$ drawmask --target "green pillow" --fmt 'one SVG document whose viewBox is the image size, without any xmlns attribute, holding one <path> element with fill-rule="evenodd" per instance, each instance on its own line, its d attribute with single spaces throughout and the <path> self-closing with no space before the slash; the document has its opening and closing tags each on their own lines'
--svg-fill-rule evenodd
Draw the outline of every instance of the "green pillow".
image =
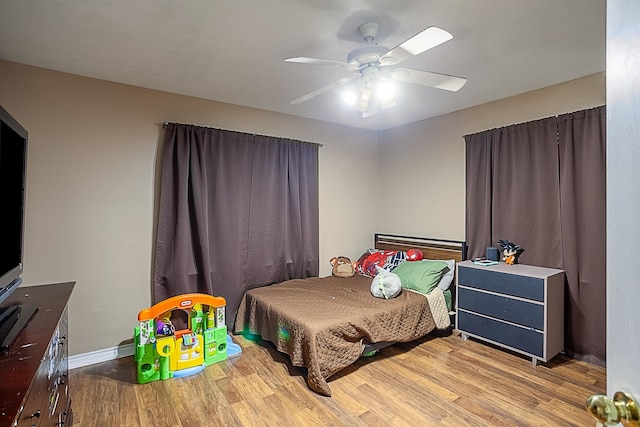
<svg viewBox="0 0 640 427">
<path fill-rule="evenodd" d="M 426 294 L 430 293 L 438 284 L 443 275 L 448 271 L 447 261 L 425 260 L 419 261 L 405 261 L 392 271 L 401 278 L 402 287 L 420 292 Z"/>
</svg>

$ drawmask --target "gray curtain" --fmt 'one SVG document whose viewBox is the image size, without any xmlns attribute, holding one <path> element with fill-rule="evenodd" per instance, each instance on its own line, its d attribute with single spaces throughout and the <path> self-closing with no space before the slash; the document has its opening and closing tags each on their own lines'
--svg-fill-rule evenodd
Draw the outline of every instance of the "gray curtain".
<svg viewBox="0 0 640 427">
<path fill-rule="evenodd" d="M 487 246 L 496 246 L 499 239 L 507 239 L 524 247 L 519 263 L 564 269 L 566 273 L 565 326 L 565 351 L 573 357 L 603 365 L 605 361 L 606 282 L 605 265 L 606 246 L 605 237 L 605 106 L 593 109 L 496 129 L 465 136 L 466 148 L 466 235 L 470 257 L 483 256 Z"/>
<path fill-rule="evenodd" d="M 183 293 L 204 293 L 224 297 L 227 302 L 227 323 L 232 326 L 237 308 L 244 293 L 248 289 L 294 278 L 317 276 L 319 271 L 318 144 L 181 124 L 168 123 L 166 127 L 162 164 L 159 212 L 155 255 L 154 278 L 155 302 Z"/>
<path fill-rule="evenodd" d="M 469 245 L 469 256 L 474 257 L 485 255 L 486 246 L 495 246 L 500 239 L 507 239 L 526 248 L 519 259 L 521 263 L 547 266 L 560 267 L 563 260 L 555 255 L 561 252 L 561 243 L 559 207 L 557 131 L 555 117 L 466 136 L 467 227 L 466 239 Z"/>
<path fill-rule="evenodd" d="M 568 283 L 564 302 L 569 315 L 565 317 L 566 327 L 571 333 L 566 334 L 566 346 L 569 354 L 589 362 L 603 365 L 605 361 L 606 346 L 606 107 L 597 108 L 558 116 L 558 136 L 559 142 L 561 210 L 563 247 L 563 265 Z"/>
</svg>

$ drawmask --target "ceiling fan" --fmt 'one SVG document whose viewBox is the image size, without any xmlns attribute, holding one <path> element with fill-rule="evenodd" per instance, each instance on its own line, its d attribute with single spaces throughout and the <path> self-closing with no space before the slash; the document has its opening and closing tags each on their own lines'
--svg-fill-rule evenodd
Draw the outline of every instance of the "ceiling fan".
<svg viewBox="0 0 640 427">
<path fill-rule="evenodd" d="M 452 91 L 458 91 L 467 82 L 466 78 L 419 70 L 397 67 L 400 63 L 411 57 L 416 56 L 453 38 L 449 32 L 434 26 L 429 27 L 391 49 L 379 45 L 374 41 L 380 29 L 380 24 L 376 22 L 367 22 L 359 26 L 358 31 L 367 45 L 349 52 L 346 62 L 304 57 L 294 57 L 285 59 L 286 62 L 305 64 L 338 66 L 353 73 L 353 76 L 343 78 L 290 101 L 290 104 L 299 104 L 328 91 L 342 87 L 348 88 L 343 94 L 343 99 L 361 112 L 363 117 L 369 117 L 395 104 L 394 89 L 394 81 L 414 84 Z"/>
</svg>

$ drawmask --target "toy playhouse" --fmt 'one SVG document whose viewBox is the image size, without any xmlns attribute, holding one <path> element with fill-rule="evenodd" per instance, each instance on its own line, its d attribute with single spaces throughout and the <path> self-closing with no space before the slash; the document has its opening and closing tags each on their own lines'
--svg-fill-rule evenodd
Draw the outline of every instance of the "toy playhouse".
<svg viewBox="0 0 640 427">
<path fill-rule="evenodd" d="M 139 312 L 138 317 L 139 325 L 134 328 L 135 353 L 138 383 L 143 384 L 148 382 L 193 374 L 216 362 L 227 359 L 228 354 L 233 355 L 240 353 L 240 347 L 234 344 L 227 332 L 225 321 L 226 302 L 224 298 L 203 294 L 184 294 L 167 299 Z M 186 329 L 176 330 L 172 321 L 173 310 L 181 310 L 188 314 L 188 325 Z"/>
</svg>

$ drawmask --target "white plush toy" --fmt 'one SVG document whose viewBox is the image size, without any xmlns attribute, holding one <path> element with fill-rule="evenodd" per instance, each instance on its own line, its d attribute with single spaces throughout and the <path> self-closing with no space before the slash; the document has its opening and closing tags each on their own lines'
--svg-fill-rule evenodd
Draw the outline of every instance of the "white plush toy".
<svg viewBox="0 0 640 427">
<path fill-rule="evenodd" d="M 397 274 L 390 272 L 378 266 L 376 266 L 378 273 L 372 280 L 371 289 L 371 294 L 375 297 L 389 299 L 397 296 L 402 292 L 401 279 Z"/>
</svg>

